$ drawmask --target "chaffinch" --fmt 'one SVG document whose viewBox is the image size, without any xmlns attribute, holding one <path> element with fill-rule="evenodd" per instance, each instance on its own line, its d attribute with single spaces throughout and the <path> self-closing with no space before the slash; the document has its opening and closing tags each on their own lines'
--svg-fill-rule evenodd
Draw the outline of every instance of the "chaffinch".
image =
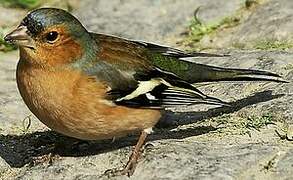
<svg viewBox="0 0 293 180">
<path fill-rule="evenodd" d="M 51 129 L 65 135 L 84 140 L 92 140 L 107 139 L 124 136 L 133 132 L 141 132 L 140 138 L 121 174 L 133 175 L 140 150 L 147 136 L 161 117 L 161 111 L 168 107 L 185 106 L 196 104 L 207 104 L 225 106 L 230 105 L 216 98 L 205 95 L 191 84 L 199 82 L 222 81 L 253 81 L 258 80 L 284 82 L 279 75 L 266 71 L 242 69 L 232 69 L 203 65 L 184 60 L 188 57 L 216 57 L 220 55 L 201 53 L 189 53 L 173 48 L 146 42 L 130 40 L 117 37 L 89 32 L 83 26 L 74 16 L 63 10 L 51 8 L 41 8 L 31 12 L 25 17 L 17 28 L 5 37 L 6 41 L 19 45 L 20 57 L 17 67 L 17 83 L 21 96 L 28 107 L 36 117 Z"/>
</svg>

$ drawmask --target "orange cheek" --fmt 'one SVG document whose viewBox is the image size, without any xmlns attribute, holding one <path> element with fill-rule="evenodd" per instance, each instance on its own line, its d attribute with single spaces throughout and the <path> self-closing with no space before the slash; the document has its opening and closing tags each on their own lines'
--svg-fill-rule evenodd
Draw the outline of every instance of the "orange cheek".
<svg viewBox="0 0 293 180">
<path fill-rule="evenodd" d="M 43 65 L 48 65 L 52 66 L 60 64 L 64 64 L 69 63 L 75 60 L 80 58 L 82 55 L 82 49 L 80 45 L 76 42 L 73 40 L 69 40 L 57 46 L 40 45 L 40 48 L 37 48 L 37 53 L 36 51 L 37 57 L 36 59 L 39 59 Z"/>
</svg>

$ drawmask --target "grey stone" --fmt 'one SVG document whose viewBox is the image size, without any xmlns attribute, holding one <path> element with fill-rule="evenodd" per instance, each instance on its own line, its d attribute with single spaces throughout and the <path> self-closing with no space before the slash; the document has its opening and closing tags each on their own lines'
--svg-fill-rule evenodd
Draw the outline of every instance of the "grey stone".
<svg viewBox="0 0 293 180">
<path fill-rule="evenodd" d="M 242 46 L 247 48 L 251 48 L 256 44 L 262 41 L 291 41 L 293 37 L 292 29 L 293 27 L 293 16 L 292 12 L 293 8 L 293 1 L 289 0 L 271 0 L 257 7 L 256 10 L 252 11 L 251 15 L 246 18 L 240 25 L 233 28 L 222 31 L 211 37 L 207 36 L 202 40 L 201 44 L 205 47 L 220 48 L 224 48 L 236 46 Z"/>
<path fill-rule="evenodd" d="M 25 10 L 17 9 L 11 9 L 5 8 L 0 5 L 0 19 L 1 19 L 0 23 L 0 27 L 9 27 L 18 25 L 20 18 L 22 18 L 26 13 L 26 11 Z"/>
<path fill-rule="evenodd" d="M 130 0 L 126 1 L 122 0 L 115 0 L 111 1 L 103 0 L 86 0 L 81 3 L 81 8 L 77 10 L 76 14 L 85 25 L 89 29 L 93 31 L 121 36 L 133 39 L 139 39 L 161 43 L 165 41 L 169 42 L 176 35 L 185 30 L 193 16 L 194 11 L 197 7 L 201 7 L 200 14 L 199 12 L 200 17 L 206 21 L 215 21 L 224 17 L 233 12 L 240 7 L 242 1 L 240 0 L 233 1 L 225 0 L 220 1 L 206 0 L 186 0 L 182 1 L 178 0 L 141 0 L 143 1 Z"/>
</svg>

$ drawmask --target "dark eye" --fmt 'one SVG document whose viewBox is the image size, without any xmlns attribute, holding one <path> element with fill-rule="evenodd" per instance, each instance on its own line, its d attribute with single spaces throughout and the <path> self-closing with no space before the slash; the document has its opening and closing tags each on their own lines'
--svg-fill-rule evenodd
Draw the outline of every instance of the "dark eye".
<svg viewBox="0 0 293 180">
<path fill-rule="evenodd" d="M 46 36 L 46 39 L 49 43 L 53 43 L 58 37 L 58 32 L 54 31 L 49 32 Z"/>
</svg>

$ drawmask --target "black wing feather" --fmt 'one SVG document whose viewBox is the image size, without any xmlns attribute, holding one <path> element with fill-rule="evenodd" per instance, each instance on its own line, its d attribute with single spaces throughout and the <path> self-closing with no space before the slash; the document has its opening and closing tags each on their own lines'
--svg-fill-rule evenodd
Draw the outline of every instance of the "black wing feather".
<svg viewBox="0 0 293 180">
<path fill-rule="evenodd" d="M 119 105 L 129 106 L 131 107 L 154 108 L 167 108 L 179 106 L 186 106 L 198 104 L 205 104 L 225 106 L 229 106 L 229 104 L 220 100 L 216 98 L 210 97 L 189 89 L 180 88 L 176 87 L 172 87 L 162 84 L 155 88 L 151 91 L 145 94 L 143 94 L 135 98 L 128 100 L 124 100 L 116 102 Z"/>
</svg>

